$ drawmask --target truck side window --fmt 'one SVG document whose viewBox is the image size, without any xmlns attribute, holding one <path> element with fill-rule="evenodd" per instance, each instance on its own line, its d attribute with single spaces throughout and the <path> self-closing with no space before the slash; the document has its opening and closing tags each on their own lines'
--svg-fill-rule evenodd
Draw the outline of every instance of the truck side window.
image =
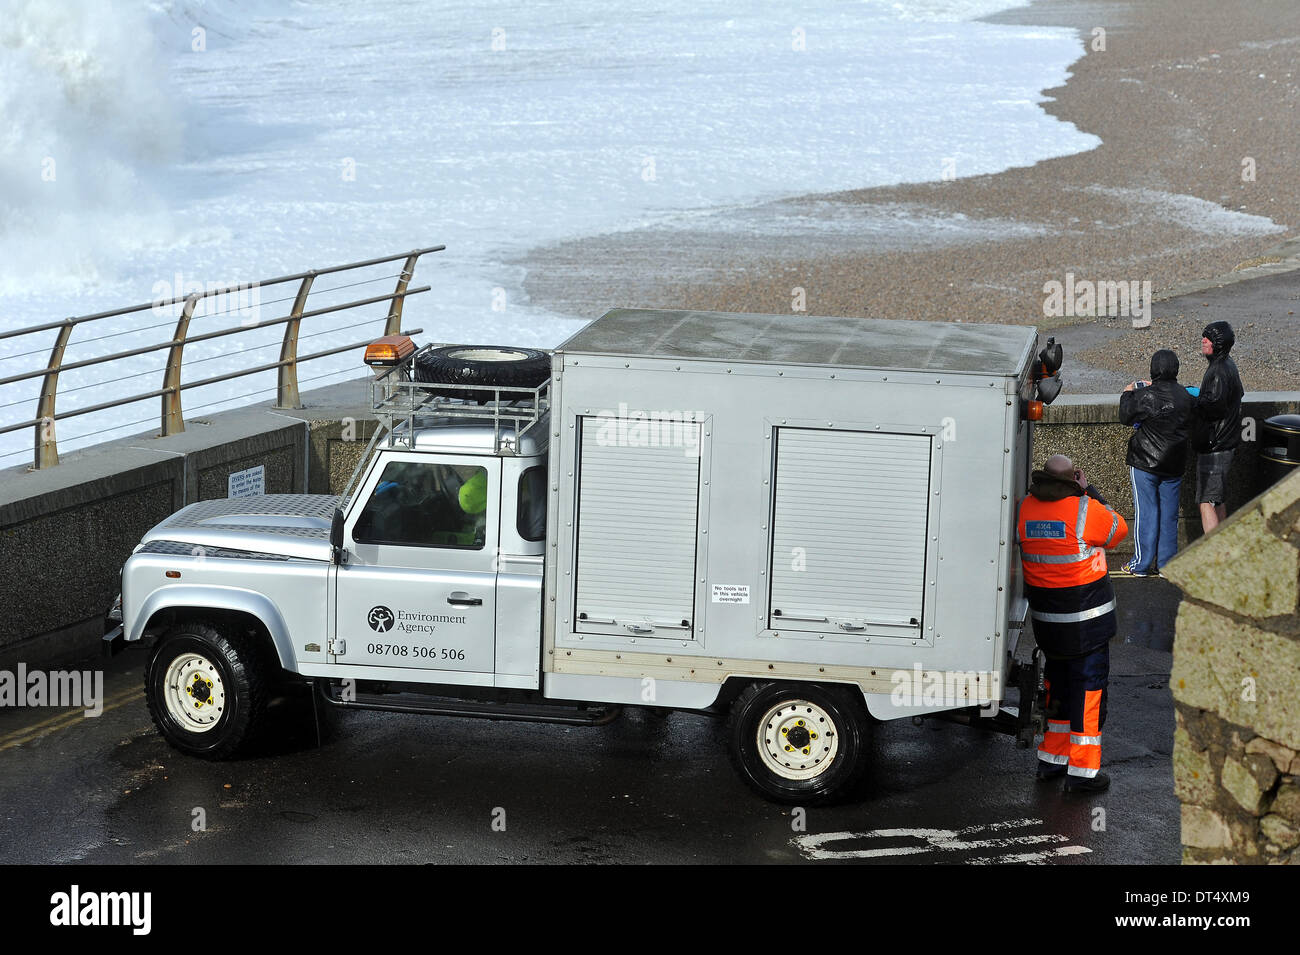
<svg viewBox="0 0 1300 955">
<path fill-rule="evenodd" d="M 546 467 L 538 465 L 527 469 L 521 474 L 518 489 L 517 530 L 520 537 L 527 541 L 539 541 L 545 539 L 546 529 Z"/>
<path fill-rule="evenodd" d="M 359 543 L 482 549 L 485 542 L 488 494 L 487 470 L 477 466 L 418 462 L 391 462 L 385 467 L 380 480 L 358 519 L 352 536 Z"/>
</svg>

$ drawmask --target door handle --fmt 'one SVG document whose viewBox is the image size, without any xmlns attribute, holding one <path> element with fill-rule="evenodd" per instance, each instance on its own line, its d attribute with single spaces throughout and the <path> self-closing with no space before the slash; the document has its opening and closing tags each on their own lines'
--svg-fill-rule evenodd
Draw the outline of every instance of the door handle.
<svg viewBox="0 0 1300 955">
<path fill-rule="evenodd" d="M 824 623 L 828 622 L 828 618 L 824 616 L 812 616 L 783 613 L 779 610 L 773 610 L 773 616 L 781 618 L 783 620 L 796 620 L 802 622 L 815 622 Z"/>
<path fill-rule="evenodd" d="M 447 602 L 455 606 L 481 606 L 483 602 L 482 597 L 472 597 L 464 592 L 453 592 L 447 597 Z"/>
<path fill-rule="evenodd" d="M 653 625 L 643 624 L 627 623 L 623 625 L 625 629 L 634 634 L 646 634 L 653 633 L 655 629 Z"/>
</svg>

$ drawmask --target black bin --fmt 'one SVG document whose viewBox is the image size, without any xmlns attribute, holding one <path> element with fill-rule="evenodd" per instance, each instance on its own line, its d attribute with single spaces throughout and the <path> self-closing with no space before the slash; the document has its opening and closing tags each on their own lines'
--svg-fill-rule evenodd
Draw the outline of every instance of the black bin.
<svg viewBox="0 0 1300 955">
<path fill-rule="evenodd" d="M 1271 416 L 1263 423 L 1259 440 L 1261 490 L 1271 486 L 1292 472 L 1300 463 L 1300 415 L 1292 414 Z"/>
</svg>

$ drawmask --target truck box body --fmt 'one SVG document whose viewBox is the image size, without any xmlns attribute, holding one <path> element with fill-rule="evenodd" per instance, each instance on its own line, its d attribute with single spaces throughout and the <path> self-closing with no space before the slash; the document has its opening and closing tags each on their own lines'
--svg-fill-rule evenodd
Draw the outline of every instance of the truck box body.
<svg viewBox="0 0 1300 955">
<path fill-rule="evenodd" d="M 549 510 L 543 662 L 548 695 L 603 697 L 593 676 L 698 685 L 703 706 L 729 676 L 856 682 L 878 719 L 953 707 L 951 699 L 910 697 L 900 706 L 900 674 L 913 674 L 908 691 L 960 673 L 998 680 L 1012 635 L 1024 619 L 1014 527 L 1016 501 L 1024 495 L 1030 467 L 1030 430 L 1020 400 L 1030 397 L 1034 328 L 773 315 L 616 309 L 560 345 L 553 355 Z"/>
</svg>

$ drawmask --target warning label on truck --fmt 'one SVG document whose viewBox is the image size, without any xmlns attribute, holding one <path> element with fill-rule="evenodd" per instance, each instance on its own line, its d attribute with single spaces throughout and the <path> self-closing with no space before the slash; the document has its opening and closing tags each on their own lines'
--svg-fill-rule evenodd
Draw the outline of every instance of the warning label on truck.
<svg viewBox="0 0 1300 955">
<path fill-rule="evenodd" d="M 746 604 L 750 602 L 748 585 L 712 584 L 712 603 Z"/>
</svg>

